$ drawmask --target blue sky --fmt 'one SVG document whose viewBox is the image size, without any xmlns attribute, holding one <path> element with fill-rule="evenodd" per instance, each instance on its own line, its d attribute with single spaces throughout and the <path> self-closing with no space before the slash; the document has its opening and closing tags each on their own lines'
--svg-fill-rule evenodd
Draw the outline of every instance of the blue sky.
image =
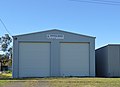
<svg viewBox="0 0 120 87">
<path fill-rule="evenodd" d="M 58 29 L 87 35 L 94 36 L 96 37 L 96 48 L 98 48 L 107 44 L 116 43 L 120 44 L 120 4 L 119 6 L 111 5 L 96 4 L 90 3 L 76 2 L 68 0 L 1 0 L 0 3 L 0 18 L 3 20 L 9 31 L 12 35 L 16 35 L 26 33 L 37 32 L 52 29 Z M 1 36 L 8 32 L 6 32 L 2 24 L 0 22 L 0 36 Z M 113 0 L 116 1 L 120 1 L 118 0 Z"/>
</svg>

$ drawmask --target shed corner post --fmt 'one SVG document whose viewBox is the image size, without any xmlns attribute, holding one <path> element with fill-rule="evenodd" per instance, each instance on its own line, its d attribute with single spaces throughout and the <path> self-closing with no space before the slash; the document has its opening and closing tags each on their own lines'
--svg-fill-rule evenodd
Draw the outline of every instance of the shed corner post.
<svg viewBox="0 0 120 87">
<path fill-rule="evenodd" d="M 19 76 L 18 77 L 19 73 L 18 75 L 19 69 L 19 61 L 18 57 L 19 53 L 18 55 L 19 48 L 19 44 L 17 39 L 15 38 L 17 37 L 13 38 L 13 52 L 12 65 L 12 78 L 18 78 Z"/>
</svg>

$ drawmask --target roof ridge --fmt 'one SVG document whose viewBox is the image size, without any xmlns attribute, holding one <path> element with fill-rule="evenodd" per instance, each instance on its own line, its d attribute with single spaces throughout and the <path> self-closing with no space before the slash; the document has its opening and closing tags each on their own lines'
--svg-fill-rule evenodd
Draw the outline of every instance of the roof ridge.
<svg viewBox="0 0 120 87">
<path fill-rule="evenodd" d="M 17 35 L 13 36 L 14 37 L 26 35 L 34 34 L 38 33 L 42 33 L 52 31 L 59 31 L 68 33 L 72 34 L 79 35 L 92 38 L 96 38 L 96 37 L 85 35 L 77 33 L 66 31 L 58 29 L 50 29 L 52 30 L 48 30 L 37 32 L 30 33 Z"/>
</svg>

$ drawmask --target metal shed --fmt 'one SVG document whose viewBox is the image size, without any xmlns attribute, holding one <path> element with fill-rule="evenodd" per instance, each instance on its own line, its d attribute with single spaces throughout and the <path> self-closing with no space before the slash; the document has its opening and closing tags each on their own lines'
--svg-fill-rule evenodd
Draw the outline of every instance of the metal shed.
<svg viewBox="0 0 120 87">
<path fill-rule="evenodd" d="M 54 30 L 51 30 L 40 32 L 33 33 L 20 35 L 13 36 L 14 40 L 13 45 L 13 78 L 30 77 L 41 77 L 60 76 L 95 76 L 95 37 L 88 36 L 74 33 L 64 31 L 60 30 L 52 29 Z"/>
<path fill-rule="evenodd" d="M 95 54 L 96 56 L 96 75 L 98 76 L 113 77 L 120 77 L 120 45 L 116 44 L 107 44 L 109 45 L 100 48 L 96 50 Z"/>
</svg>

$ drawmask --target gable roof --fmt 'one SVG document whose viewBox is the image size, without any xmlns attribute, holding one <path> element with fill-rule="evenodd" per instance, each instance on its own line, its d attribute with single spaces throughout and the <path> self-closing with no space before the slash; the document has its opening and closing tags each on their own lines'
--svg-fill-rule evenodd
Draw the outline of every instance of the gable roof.
<svg viewBox="0 0 120 87">
<path fill-rule="evenodd" d="M 68 33 L 81 36 L 92 38 L 96 38 L 96 37 L 85 35 L 76 33 L 65 31 L 57 29 L 51 29 L 53 30 L 49 30 L 37 32 L 25 34 L 17 35 L 11 37 L 16 37 L 28 35 L 40 33 L 49 32 L 54 31 L 58 31 Z"/>
<path fill-rule="evenodd" d="M 120 44 L 108 44 L 103 46 L 102 46 L 96 49 L 97 50 L 110 46 L 120 46 Z"/>
</svg>

